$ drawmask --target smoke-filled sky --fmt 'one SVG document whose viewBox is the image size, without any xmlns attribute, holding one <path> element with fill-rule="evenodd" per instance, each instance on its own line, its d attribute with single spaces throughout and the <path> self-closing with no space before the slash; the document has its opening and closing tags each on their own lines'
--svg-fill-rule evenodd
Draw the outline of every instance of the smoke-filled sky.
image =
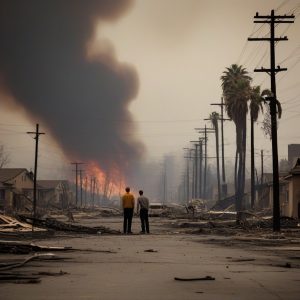
<svg viewBox="0 0 300 300">
<path fill-rule="evenodd" d="M 276 9 L 278 14 L 295 13 L 295 23 L 290 25 L 281 24 L 276 27 L 276 35 L 288 35 L 289 41 L 279 42 L 276 47 L 276 63 L 290 70 L 277 75 L 278 98 L 283 103 L 283 114 L 278 133 L 280 158 L 286 157 L 288 143 L 300 143 L 300 136 L 298 132 L 300 84 L 299 80 L 300 32 L 300 0 L 198 0 L 74 1 L 1 1 L 0 14 L 0 74 L 6 93 L 1 102 L 1 139 L 11 151 L 14 165 L 24 162 L 28 168 L 32 166 L 33 156 L 32 152 L 33 142 L 24 132 L 34 130 L 35 123 L 39 122 L 47 135 L 41 138 L 41 172 L 54 173 L 58 165 L 65 164 L 66 169 L 70 159 L 97 160 L 102 167 L 117 165 L 124 170 L 142 157 L 146 160 L 161 160 L 165 154 L 183 157 L 183 147 L 190 146 L 189 141 L 197 139 L 199 135 L 193 128 L 205 126 L 205 119 L 216 108 L 209 104 L 219 102 L 222 95 L 220 77 L 225 68 L 234 63 L 242 64 L 254 79 L 253 84 L 260 84 L 264 88 L 270 88 L 269 75 L 252 72 L 255 67 L 269 67 L 269 46 L 267 42 L 247 42 L 248 36 L 259 37 L 269 34 L 269 26 L 253 23 L 255 13 L 270 14 L 271 9 Z M 225 122 L 225 155 L 228 162 L 234 161 L 235 132 L 233 122 Z M 266 164 L 271 162 L 271 143 L 263 134 L 258 123 L 256 127 L 256 150 L 266 149 Z M 17 105 L 10 104 L 9 108 L 2 108 L 6 98 L 14 98 Z M 214 142 L 211 136 L 208 147 L 214 152 Z M 61 152 L 65 153 L 68 159 L 62 158 Z"/>
<path fill-rule="evenodd" d="M 93 55 L 89 53 L 89 46 L 95 34 L 96 25 L 100 22 L 114 22 L 120 15 L 124 14 L 132 3 L 130 0 L 108 1 L 88 0 L 90 1 L 32 1 L 2 1 L 0 9 L 0 70 L 3 80 L 3 84 L 15 99 L 16 103 L 22 107 L 33 122 L 38 120 L 44 125 L 44 129 L 56 140 L 66 156 L 70 159 L 88 162 L 97 162 L 102 169 L 109 171 L 117 167 L 126 172 L 128 163 L 142 155 L 144 147 L 141 142 L 128 135 L 134 132 L 134 125 L 132 116 L 128 109 L 129 104 L 137 95 L 139 83 L 138 75 L 136 69 L 128 64 L 120 63 L 109 48 Z M 123 120 L 122 124 L 117 120 Z"/>
</svg>

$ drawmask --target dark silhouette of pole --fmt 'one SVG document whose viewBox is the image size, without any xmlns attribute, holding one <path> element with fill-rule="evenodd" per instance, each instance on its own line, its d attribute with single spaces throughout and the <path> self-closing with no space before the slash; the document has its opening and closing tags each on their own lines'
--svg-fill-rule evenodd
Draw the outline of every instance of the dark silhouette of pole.
<svg viewBox="0 0 300 300">
<path fill-rule="evenodd" d="M 251 209 L 254 209 L 255 203 L 255 164 L 255 159 L 254 150 L 255 152 L 254 145 L 254 121 L 253 117 L 252 112 L 250 112 L 251 124 L 251 131 L 250 129 L 251 135 Z"/>
<path fill-rule="evenodd" d="M 193 162 L 193 194 L 192 198 L 198 198 L 198 157 L 199 159 L 198 152 L 198 148 L 199 144 L 194 144 L 195 148 L 196 149 L 191 149 L 194 151 Z M 198 141 L 189 141 L 193 143 L 198 143 Z"/>
<path fill-rule="evenodd" d="M 198 198 L 202 198 L 202 184 L 203 186 L 202 180 L 203 178 L 202 177 L 203 169 L 202 171 L 203 155 L 203 140 L 204 138 L 199 137 L 199 140 L 197 141 L 189 141 L 192 143 L 196 143 L 195 146 L 195 153 L 194 157 L 196 161 L 195 163 L 196 167 L 195 190 L 195 197 Z"/>
<path fill-rule="evenodd" d="M 88 180 L 87 176 L 85 177 L 85 181 L 84 188 L 85 186 L 84 191 L 85 189 L 84 198 L 84 204 L 85 202 L 84 207 L 86 207 L 87 203 L 87 190 L 88 186 L 87 188 L 88 184 Z"/>
<path fill-rule="evenodd" d="M 34 229 L 34 224 L 36 216 L 37 195 L 37 172 L 38 154 L 38 148 L 39 136 L 46 133 L 40 132 L 39 131 L 39 124 L 36 124 L 36 131 L 34 132 L 27 132 L 27 134 L 35 134 L 35 138 L 34 136 L 35 142 L 35 155 L 34 174 L 34 178 L 33 197 L 33 215 L 32 232 Z"/>
<path fill-rule="evenodd" d="M 163 202 L 164 206 L 166 204 L 167 196 L 167 181 L 166 166 L 166 161 L 164 161 L 163 168 L 163 175 L 162 173 L 163 177 Z"/>
<path fill-rule="evenodd" d="M 225 98 L 221 97 L 221 103 L 211 103 L 211 105 L 216 105 L 221 107 L 221 116 L 219 119 L 221 122 L 221 147 L 222 165 L 222 183 L 223 181 L 222 187 L 223 185 L 222 192 L 223 196 L 226 196 L 227 194 L 226 178 L 225 167 L 225 163 L 224 144 L 224 121 L 231 121 L 231 119 L 225 118 L 224 117 L 224 105 L 225 107 L 224 99 Z"/>
<path fill-rule="evenodd" d="M 196 144 L 195 145 L 195 150 L 194 154 L 195 153 L 194 157 L 195 173 L 195 193 L 194 197 L 197 198 L 198 198 L 198 146 L 200 145 Z"/>
<path fill-rule="evenodd" d="M 189 167 L 189 159 L 187 159 L 187 168 L 186 173 L 187 171 L 186 180 L 186 185 L 187 199 L 187 203 L 188 203 L 190 196 L 190 176 L 189 172 L 190 174 Z"/>
<path fill-rule="evenodd" d="M 280 231 L 280 210 L 279 187 L 279 180 L 278 157 L 277 127 L 277 106 L 276 83 L 276 74 L 281 71 L 286 71 L 288 68 L 280 68 L 279 65 L 276 69 L 275 58 L 275 42 L 288 40 L 286 36 L 277 38 L 275 36 L 275 24 L 284 23 L 294 23 L 294 20 L 285 20 L 288 19 L 294 19 L 293 15 L 288 16 L 286 15 L 282 16 L 278 15 L 276 16 L 273 9 L 270 15 L 264 16 L 260 16 L 257 12 L 254 18 L 257 19 L 264 19 L 262 20 L 255 20 L 254 23 L 266 23 L 270 24 L 270 37 L 258 38 L 248 38 L 249 41 L 266 41 L 270 42 L 270 68 L 268 69 L 262 67 L 261 69 L 255 69 L 254 72 L 266 72 L 270 75 L 271 81 L 271 88 L 272 96 L 267 98 L 270 100 L 271 130 L 272 144 L 273 175 L 273 231 Z"/>
<path fill-rule="evenodd" d="M 261 186 L 263 184 L 263 180 L 264 168 L 264 152 L 265 151 L 261 150 Z"/>
<path fill-rule="evenodd" d="M 80 205 L 82 208 L 83 204 L 83 185 L 82 174 L 83 170 L 79 170 L 79 174 L 80 190 Z"/>
<path fill-rule="evenodd" d="M 201 198 L 204 196 L 202 195 L 203 185 L 202 180 L 204 179 L 202 177 L 203 173 L 202 169 L 203 165 L 202 167 L 203 161 L 203 139 L 199 138 L 199 155 L 200 159 L 198 160 L 200 160 L 199 165 L 199 197 Z"/>
<path fill-rule="evenodd" d="M 71 164 L 75 165 L 75 186 L 76 184 L 75 191 L 75 196 L 76 194 L 75 198 L 76 202 L 75 201 L 76 208 L 78 204 L 78 166 L 81 164 L 85 164 L 81 162 L 72 162 Z"/>
<path fill-rule="evenodd" d="M 194 149 L 187 148 L 183 148 L 184 150 L 188 150 L 189 152 L 188 156 L 183 157 L 187 159 L 186 172 L 186 194 L 187 200 L 186 198 L 187 203 L 189 202 L 190 198 L 190 169 L 189 162 L 191 158 L 191 151 Z"/>
<path fill-rule="evenodd" d="M 203 198 L 206 199 L 207 197 L 207 155 L 207 149 L 208 137 L 208 133 L 213 133 L 214 131 L 215 130 L 211 128 L 207 128 L 206 123 L 204 128 L 195 128 L 196 131 L 197 129 L 199 133 L 203 133 L 204 135 L 204 163 L 203 188 Z"/>
</svg>

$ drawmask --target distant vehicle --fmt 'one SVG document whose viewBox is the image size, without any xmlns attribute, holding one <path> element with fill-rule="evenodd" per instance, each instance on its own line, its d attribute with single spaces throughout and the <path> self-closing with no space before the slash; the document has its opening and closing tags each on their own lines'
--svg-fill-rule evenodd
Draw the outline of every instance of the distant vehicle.
<svg viewBox="0 0 300 300">
<path fill-rule="evenodd" d="M 150 203 L 149 206 L 149 216 L 153 217 L 157 217 L 162 216 L 165 211 L 165 207 L 166 208 L 164 204 L 160 203 Z"/>
</svg>

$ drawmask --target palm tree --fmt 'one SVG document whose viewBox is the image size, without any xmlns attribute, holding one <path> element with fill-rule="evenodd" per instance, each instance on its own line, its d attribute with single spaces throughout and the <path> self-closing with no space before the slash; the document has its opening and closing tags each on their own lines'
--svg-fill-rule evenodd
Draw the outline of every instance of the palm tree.
<svg viewBox="0 0 300 300">
<path fill-rule="evenodd" d="M 237 222 L 239 223 L 242 219 L 242 214 L 241 212 L 244 208 L 243 197 L 244 195 L 245 179 L 246 139 L 246 118 L 248 111 L 247 101 L 249 100 L 251 92 L 250 83 L 252 79 L 244 67 L 233 64 L 223 72 L 224 76 L 221 76 L 223 93 L 225 101 L 225 105 L 228 116 L 234 121 L 236 128 L 236 147 L 235 170 L 235 202 L 237 213 Z"/>
<path fill-rule="evenodd" d="M 254 123 L 257 121 L 258 117 L 260 111 L 263 111 L 263 104 L 267 100 L 265 100 L 264 96 L 270 96 L 271 94 L 270 90 L 263 90 L 261 93 L 260 86 L 255 86 L 251 88 L 250 100 L 250 104 L 249 106 L 250 110 L 251 130 L 251 206 L 252 210 L 254 208 L 255 200 L 255 173 L 254 175 L 255 170 L 254 149 Z"/>
<path fill-rule="evenodd" d="M 216 112 L 212 112 L 209 118 L 210 119 L 212 124 L 215 131 L 216 145 L 216 154 L 217 170 L 217 174 L 218 192 L 218 200 L 222 199 L 221 198 L 220 178 L 219 157 L 219 133 L 218 122 L 220 118 L 219 114 Z"/>
</svg>

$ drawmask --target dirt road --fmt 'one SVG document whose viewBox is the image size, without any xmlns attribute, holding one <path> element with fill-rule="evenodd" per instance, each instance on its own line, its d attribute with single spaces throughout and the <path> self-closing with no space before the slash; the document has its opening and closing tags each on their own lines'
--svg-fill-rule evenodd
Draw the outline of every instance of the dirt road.
<svg viewBox="0 0 300 300">
<path fill-rule="evenodd" d="M 40 245 L 63 246 L 70 246 L 81 251 L 68 251 L 55 254 L 66 259 L 62 261 L 33 261 L 21 268 L 29 273 L 42 272 L 68 272 L 61 276 L 43 276 L 41 282 L 37 284 L 0 283 L 0 296 L 1 300 L 84 299 L 124 300 L 157 299 L 171 300 L 181 299 L 300 299 L 300 280 L 299 257 L 299 246 L 281 246 L 276 248 L 254 244 L 233 243 L 223 237 L 191 235 L 177 233 L 167 234 L 163 232 L 158 234 L 153 230 L 153 234 L 147 235 L 138 234 L 109 236 L 75 235 L 68 237 L 55 237 L 51 239 L 34 241 Z M 190 278 L 201 278 L 209 276 L 216 280 L 184 281 L 176 281 L 173 277 Z M 113 219 L 112 227 L 118 228 L 121 224 L 121 219 Z M 12 259 L 12 255 L 1 254 L 1 262 L 5 259 Z M 137 222 L 133 229 L 138 232 Z M 29 257 L 27 255 L 21 255 L 17 258 Z"/>
</svg>

